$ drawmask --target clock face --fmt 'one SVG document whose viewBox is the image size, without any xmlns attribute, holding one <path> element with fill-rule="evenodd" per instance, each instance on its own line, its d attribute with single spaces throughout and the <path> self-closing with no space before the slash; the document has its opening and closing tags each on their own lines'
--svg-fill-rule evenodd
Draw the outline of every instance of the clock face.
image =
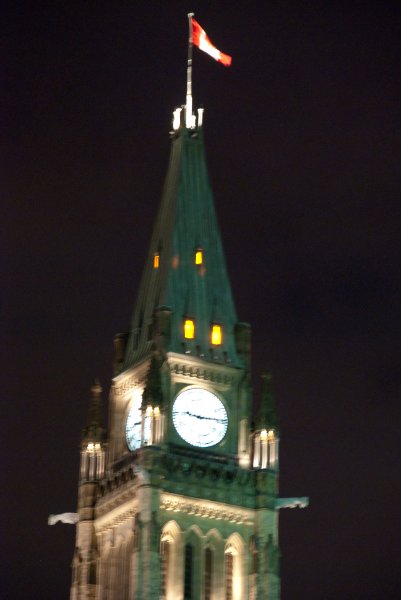
<svg viewBox="0 0 401 600">
<path fill-rule="evenodd" d="M 134 398 L 131 407 L 129 411 L 126 423 L 126 439 L 129 450 L 133 451 L 141 446 L 141 425 L 142 419 L 141 410 L 142 398 L 140 394 Z"/>
<path fill-rule="evenodd" d="M 177 397 L 174 403 L 172 411 L 173 422 L 176 430 L 182 439 L 193 446 L 202 447 L 209 447 L 218 444 L 224 437 L 226 433 L 228 424 L 228 419 L 226 410 L 220 399 L 212 393 L 206 390 L 199 388 L 190 388 L 181 392 Z"/>
</svg>

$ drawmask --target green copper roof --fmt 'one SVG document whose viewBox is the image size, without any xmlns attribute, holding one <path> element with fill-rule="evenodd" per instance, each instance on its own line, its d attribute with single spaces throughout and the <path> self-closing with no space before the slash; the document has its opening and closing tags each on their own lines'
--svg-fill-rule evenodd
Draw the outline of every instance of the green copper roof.
<svg viewBox="0 0 401 600">
<path fill-rule="evenodd" d="M 202 128 L 188 129 L 182 125 L 173 135 L 170 160 L 161 203 L 154 228 L 150 248 L 141 283 L 129 335 L 123 368 L 128 368 L 150 352 L 152 345 L 152 322 L 155 309 L 162 306 L 167 307 L 172 311 L 171 328 L 166 350 L 181 353 L 189 353 L 215 361 L 225 361 L 240 365 L 235 348 L 234 329 L 237 319 L 216 217 L 212 192 L 206 166 Z M 210 340 L 210 328 L 212 323 L 221 324 L 223 334 L 223 342 L 221 346 L 212 347 Z M 192 318 L 195 323 L 195 340 L 184 340 L 183 323 L 185 318 Z M 203 265 L 195 265 L 195 252 L 198 248 L 203 250 Z M 154 255 L 159 254 L 159 268 L 154 268 Z"/>
</svg>

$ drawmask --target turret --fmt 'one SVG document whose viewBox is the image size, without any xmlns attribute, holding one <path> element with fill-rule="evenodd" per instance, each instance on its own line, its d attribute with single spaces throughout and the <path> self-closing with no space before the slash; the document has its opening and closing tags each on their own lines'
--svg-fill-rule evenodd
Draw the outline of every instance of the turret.
<svg viewBox="0 0 401 600">
<path fill-rule="evenodd" d="M 265 372 L 262 376 L 262 391 L 261 400 L 256 417 L 255 426 L 255 430 L 253 434 L 253 459 L 252 463 L 254 468 L 267 469 L 278 469 L 278 445 L 279 441 L 278 432 L 278 419 L 274 404 L 272 389 L 272 377 L 270 372 Z"/>
<path fill-rule="evenodd" d="M 102 426 L 101 405 L 101 400 L 102 388 L 96 379 L 91 388 L 91 398 L 88 413 L 87 425 L 84 429 L 82 435 L 81 456 L 80 482 L 86 482 L 97 481 L 104 475 L 105 458 L 104 437 L 105 433 Z"/>
<path fill-rule="evenodd" d="M 101 399 L 102 389 L 100 384 L 96 379 L 91 387 L 91 395 L 88 413 L 87 424 L 82 433 L 81 454 L 78 506 L 79 519 L 77 524 L 76 539 L 76 545 L 72 564 L 73 576 L 70 599 L 75 600 L 82 598 L 90 600 L 95 598 L 96 594 L 98 552 L 94 524 L 96 499 L 99 480 L 103 477 L 105 466 L 105 432 L 102 425 L 102 404 Z"/>
</svg>

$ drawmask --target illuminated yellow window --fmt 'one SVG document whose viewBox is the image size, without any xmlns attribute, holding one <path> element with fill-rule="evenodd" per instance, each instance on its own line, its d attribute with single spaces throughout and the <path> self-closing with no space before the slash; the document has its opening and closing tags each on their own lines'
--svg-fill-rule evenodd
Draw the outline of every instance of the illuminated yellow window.
<svg viewBox="0 0 401 600">
<path fill-rule="evenodd" d="M 187 339 L 193 339 L 195 335 L 195 325 L 193 320 L 191 319 L 186 319 L 184 323 L 184 337 Z"/>
<path fill-rule="evenodd" d="M 158 269 L 159 267 L 160 256 L 157 252 L 156 254 L 155 252 L 153 260 L 153 265 L 154 269 Z"/>
<path fill-rule="evenodd" d="M 212 345 L 221 345 L 222 341 L 222 329 L 220 325 L 218 325 L 214 324 L 213 326 L 212 324 L 211 337 L 211 341 Z"/>
<path fill-rule="evenodd" d="M 195 264 L 198 265 L 202 265 L 203 263 L 203 252 L 201 249 L 197 249 L 195 253 Z"/>
</svg>

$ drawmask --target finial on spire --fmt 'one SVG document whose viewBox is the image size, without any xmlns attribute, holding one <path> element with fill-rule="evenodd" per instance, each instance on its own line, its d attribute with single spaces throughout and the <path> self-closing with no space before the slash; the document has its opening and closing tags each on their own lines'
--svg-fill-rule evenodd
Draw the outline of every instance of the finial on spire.
<svg viewBox="0 0 401 600">
<path fill-rule="evenodd" d="M 192 18 L 194 15 L 194 13 L 188 13 L 189 36 L 188 41 L 188 48 L 187 71 L 187 79 L 186 102 L 186 116 L 185 114 L 187 128 L 192 128 L 195 126 L 194 122 L 195 118 L 192 112 L 192 57 L 193 39 Z"/>
<path fill-rule="evenodd" d="M 173 130 L 176 131 L 184 126 L 188 129 L 194 129 L 202 126 L 203 118 L 203 109 L 198 109 L 198 118 L 193 112 L 192 81 L 192 59 L 193 37 L 193 19 L 194 13 L 188 13 L 188 21 L 189 31 L 188 44 L 187 67 L 186 101 L 185 106 L 177 108 L 173 111 Z"/>
<path fill-rule="evenodd" d="M 194 45 L 211 56 L 217 61 L 221 63 L 225 66 L 230 66 L 232 62 L 232 57 L 222 52 L 212 44 L 204 29 L 200 25 L 194 18 L 194 13 L 188 13 L 189 34 L 188 43 L 187 74 L 186 102 L 185 106 L 175 109 L 173 113 L 173 130 L 176 131 L 184 126 L 184 117 L 185 119 L 185 128 L 192 129 L 202 126 L 203 118 L 203 109 L 198 109 L 198 117 L 193 112 L 192 83 L 192 50 Z"/>
<path fill-rule="evenodd" d="M 88 412 L 87 425 L 83 432 L 83 436 L 84 440 L 89 437 L 97 440 L 98 437 L 102 438 L 103 434 L 102 421 L 102 410 L 101 406 L 102 402 L 101 398 L 102 388 L 98 379 L 95 379 L 90 389 L 91 393 Z"/>
<path fill-rule="evenodd" d="M 269 429 L 277 429 L 278 425 L 278 420 L 273 397 L 272 384 L 272 375 L 270 371 L 264 371 L 262 374 L 262 392 L 260 406 L 257 414 L 256 423 L 258 427 L 269 427 Z"/>
</svg>

